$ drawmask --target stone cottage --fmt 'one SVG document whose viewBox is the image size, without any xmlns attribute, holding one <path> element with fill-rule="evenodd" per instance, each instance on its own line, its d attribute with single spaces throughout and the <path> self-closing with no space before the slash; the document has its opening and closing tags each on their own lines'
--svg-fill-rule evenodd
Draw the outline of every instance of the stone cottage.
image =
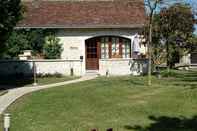
<svg viewBox="0 0 197 131">
<path fill-rule="evenodd" d="M 141 31 L 146 21 L 144 1 L 142 0 L 68 0 L 64 1 L 46 0 L 27 0 L 23 2 L 26 7 L 26 12 L 23 20 L 19 22 L 16 28 L 20 29 L 25 28 L 53 29 L 56 30 L 56 35 L 60 40 L 63 45 L 64 50 L 61 56 L 61 59 L 66 61 L 67 60 L 78 61 L 77 65 L 74 61 L 73 63 L 74 73 L 83 75 L 89 72 L 96 72 L 99 74 L 104 75 L 107 73 L 114 75 L 121 75 L 132 74 L 136 70 L 131 68 L 136 62 L 141 63 L 140 67 L 138 64 L 135 66 L 139 66 L 141 74 L 142 73 L 146 72 L 147 67 L 146 60 L 143 56 L 138 59 L 141 52 L 137 52 L 137 58 L 135 52 L 133 52 L 133 39 L 136 34 Z M 145 56 L 146 51 L 146 47 L 141 45 L 139 50 L 143 50 Z"/>
</svg>

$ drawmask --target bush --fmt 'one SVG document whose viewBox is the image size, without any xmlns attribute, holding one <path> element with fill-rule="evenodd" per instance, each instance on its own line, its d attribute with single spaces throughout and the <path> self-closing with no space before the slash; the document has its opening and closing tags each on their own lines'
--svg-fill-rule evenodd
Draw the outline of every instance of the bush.
<svg viewBox="0 0 197 131">
<path fill-rule="evenodd" d="M 3 53 L 2 58 L 11 59 L 11 58 L 16 59 L 17 59 L 19 54 L 24 52 L 22 51 L 24 50 L 31 49 L 31 48 L 27 39 L 27 35 L 24 33 L 18 33 L 18 31 L 13 31 L 15 32 L 12 32 L 9 38 L 6 43 L 6 51 Z"/>
<path fill-rule="evenodd" d="M 43 53 L 46 59 L 59 59 L 61 56 L 62 50 L 63 52 L 62 44 L 59 43 L 60 40 L 58 40 L 60 39 L 52 35 L 48 36 L 45 38 L 45 43 L 43 49 Z"/>
<path fill-rule="evenodd" d="M 32 50 L 33 55 L 38 56 L 42 56 L 43 52 L 43 47 L 46 42 L 46 36 L 48 36 L 52 34 L 55 34 L 55 30 L 50 29 L 22 29 L 18 30 L 19 29 L 15 30 L 10 34 L 9 38 L 6 42 L 6 49 L 2 55 L 0 57 L 4 59 L 18 59 L 18 55 L 22 53 L 23 53 L 24 50 Z"/>
<path fill-rule="evenodd" d="M 176 77 L 180 75 L 180 71 L 178 70 L 172 69 L 171 68 L 169 72 L 166 70 L 161 71 L 162 76 L 165 77 Z"/>
<path fill-rule="evenodd" d="M 44 74 L 41 73 L 36 75 L 38 76 L 36 77 L 41 78 L 54 77 L 59 78 L 63 77 L 63 75 L 59 73 L 52 74 L 48 73 Z"/>
</svg>

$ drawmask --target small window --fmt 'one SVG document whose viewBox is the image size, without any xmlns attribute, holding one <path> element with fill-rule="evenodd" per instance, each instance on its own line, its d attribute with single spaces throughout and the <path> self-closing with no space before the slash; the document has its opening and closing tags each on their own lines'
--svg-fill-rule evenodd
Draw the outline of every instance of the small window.
<svg viewBox="0 0 197 131">
<path fill-rule="evenodd" d="M 109 41 L 109 38 L 108 37 L 104 37 L 102 38 L 101 39 L 101 57 L 102 59 L 106 59 L 109 58 L 109 43 L 108 45 Z"/>
<path fill-rule="evenodd" d="M 131 46 L 129 40 L 123 39 L 122 46 L 122 58 L 130 58 L 131 50 Z"/>
<path fill-rule="evenodd" d="M 112 38 L 112 58 L 120 58 L 121 57 L 120 52 L 120 45 L 119 38 L 113 37 Z"/>
<path fill-rule="evenodd" d="M 100 45 L 101 51 L 100 49 L 101 59 L 116 58 L 130 58 L 131 56 L 131 49 L 130 40 L 128 39 L 123 38 L 119 37 L 101 37 L 100 41 Z"/>
</svg>

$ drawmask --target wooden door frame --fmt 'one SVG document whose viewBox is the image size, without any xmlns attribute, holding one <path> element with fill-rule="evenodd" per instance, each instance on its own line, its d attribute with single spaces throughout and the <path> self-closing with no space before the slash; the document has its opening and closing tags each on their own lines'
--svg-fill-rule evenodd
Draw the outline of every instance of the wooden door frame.
<svg viewBox="0 0 197 131">
<path fill-rule="evenodd" d="M 88 70 L 92 70 L 94 69 L 87 69 L 87 58 L 88 60 L 87 55 L 87 45 L 88 41 L 92 41 L 91 40 L 95 42 L 96 46 L 97 54 L 97 60 L 96 58 L 97 62 L 96 60 L 97 64 L 97 69 L 94 70 L 98 70 L 99 70 L 99 66 L 100 52 L 100 45 L 99 38 L 97 37 L 93 37 L 95 38 L 92 38 L 85 40 L 85 69 Z"/>
<path fill-rule="evenodd" d="M 85 69 L 88 70 L 87 67 L 87 44 L 90 40 L 91 41 L 95 42 L 97 50 L 97 69 L 95 70 L 99 70 L 99 61 L 101 58 L 101 38 L 106 37 L 110 38 L 109 39 L 109 44 L 108 42 L 109 50 L 109 59 L 115 58 L 113 57 L 112 56 L 112 39 L 113 37 L 118 38 L 119 50 L 120 58 L 122 58 L 122 53 L 123 55 L 122 49 L 123 39 L 129 40 L 130 43 L 132 41 L 128 38 L 120 36 L 108 35 L 105 36 L 104 34 L 103 36 L 99 36 L 90 38 L 85 40 Z M 131 59 L 132 55 L 131 52 L 132 54 L 131 43 L 130 46 L 130 53 L 129 55 Z"/>
</svg>

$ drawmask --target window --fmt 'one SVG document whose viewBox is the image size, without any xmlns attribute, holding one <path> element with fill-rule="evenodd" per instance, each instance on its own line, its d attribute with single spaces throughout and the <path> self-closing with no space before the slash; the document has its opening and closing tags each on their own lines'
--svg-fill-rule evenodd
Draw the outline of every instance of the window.
<svg viewBox="0 0 197 131">
<path fill-rule="evenodd" d="M 120 56 L 120 45 L 119 38 L 113 37 L 112 37 L 112 58 L 120 58 L 121 54 Z"/>
<path fill-rule="evenodd" d="M 101 59 L 114 58 L 130 58 L 131 56 L 131 49 L 130 40 L 124 38 L 118 37 L 101 37 L 100 41 L 101 55 Z"/>
<path fill-rule="evenodd" d="M 131 46 L 129 40 L 123 39 L 122 46 L 122 58 L 130 58 L 131 50 Z"/>
<path fill-rule="evenodd" d="M 109 58 L 109 38 L 108 37 L 104 37 L 102 38 L 101 39 L 101 57 L 102 59 Z"/>
<path fill-rule="evenodd" d="M 97 48 L 96 44 L 88 43 L 87 44 L 87 58 L 97 58 Z"/>
</svg>

